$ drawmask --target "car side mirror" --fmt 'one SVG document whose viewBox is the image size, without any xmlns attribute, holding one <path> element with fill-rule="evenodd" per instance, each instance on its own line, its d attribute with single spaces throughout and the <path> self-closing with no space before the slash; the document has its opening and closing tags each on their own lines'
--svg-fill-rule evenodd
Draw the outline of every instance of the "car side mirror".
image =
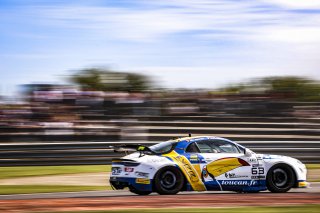
<svg viewBox="0 0 320 213">
<path fill-rule="evenodd" d="M 249 149 L 247 148 L 245 148 L 244 153 L 245 156 L 247 157 L 251 157 L 253 152 Z"/>
</svg>

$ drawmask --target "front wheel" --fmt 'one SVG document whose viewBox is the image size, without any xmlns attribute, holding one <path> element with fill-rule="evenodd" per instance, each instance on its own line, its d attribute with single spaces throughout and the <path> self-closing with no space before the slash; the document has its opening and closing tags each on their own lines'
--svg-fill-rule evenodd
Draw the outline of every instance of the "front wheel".
<svg viewBox="0 0 320 213">
<path fill-rule="evenodd" d="M 168 195 L 177 194 L 182 188 L 184 184 L 184 177 L 180 170 L 178 168 L 174 167 L 165 167 L 161 169 L 160 169 L 155 176 L 154 181 L 154 185 L 155 189 L 159 194 L 164 195 Z"/>
<path fill-rule="evenodd" d="M 267 180 L 267 187 L 269 191 L 276 193 L 283 193 L 288 191 L 294 186 L 295 182 L 295 176 L 294 172 L 291 167 L 285 164 L 277 164 L 270 168 L 269 172 L 268 172 L 266 180 Z"/>
</svg>

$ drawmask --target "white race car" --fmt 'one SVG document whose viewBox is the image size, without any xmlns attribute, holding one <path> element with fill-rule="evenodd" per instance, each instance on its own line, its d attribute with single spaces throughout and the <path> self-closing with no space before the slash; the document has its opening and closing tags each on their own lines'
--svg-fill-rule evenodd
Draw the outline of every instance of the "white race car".
<svg viewBox="0 0 320 213">
<path fill-rule="evenodd" d="M 286 192 L 292 188 L 303 188 L 308 186 L 306 179 L 307 171 L 305 165 L 298 160 L 287 156 L 257 154 L 246 148 L 238 144 L 227 139 L 216 137 L 186 137 L 156 144 L 149 147 L 143 146 L 137 146 L 137 151 L 124 157 L 112 160 L 112 173 L 110 179 L 110 183 L 113 188 L 118 190 L 128 187 L 131 192 L 141 195 L 147 195 L 152 192 L 156 192 L 160 194 L 175 194 L 181 191 L 210 191 L 217 190 L 221 191 L 254 192 L 268 190 L 272 192 Z"/>
</svg>

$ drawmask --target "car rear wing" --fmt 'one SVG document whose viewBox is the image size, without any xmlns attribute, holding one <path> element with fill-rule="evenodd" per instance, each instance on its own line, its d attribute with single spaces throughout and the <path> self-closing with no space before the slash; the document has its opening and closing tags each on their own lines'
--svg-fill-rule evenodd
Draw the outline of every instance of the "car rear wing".
<svg viewBox="0 0 320 213">
<path fill-rule="evenodd" d="M 140 152 L 140 157 L 143 153 L 148 152 L 153 153 L 153 152 L 149 147 L 139 144 L 122 144 L 124 145 L 114 146 L 109 146 L 109 148 L 113 149 L 114 152 L 123 152 L 127 154 L 130 153 L 138 151 Z"/>
</svg>

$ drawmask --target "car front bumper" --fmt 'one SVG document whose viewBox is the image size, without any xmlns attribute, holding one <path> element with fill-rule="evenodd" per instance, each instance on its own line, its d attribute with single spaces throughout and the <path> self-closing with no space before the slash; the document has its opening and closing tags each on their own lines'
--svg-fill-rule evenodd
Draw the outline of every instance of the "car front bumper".
<svg viewBox="0 0 320 213">
<path fill-rule="evenodd" d="M 297 189 L 298 188 L 308 188 L 310 185 L 310 183 L 306 181 L 298 181 Z"/>
</svg>

